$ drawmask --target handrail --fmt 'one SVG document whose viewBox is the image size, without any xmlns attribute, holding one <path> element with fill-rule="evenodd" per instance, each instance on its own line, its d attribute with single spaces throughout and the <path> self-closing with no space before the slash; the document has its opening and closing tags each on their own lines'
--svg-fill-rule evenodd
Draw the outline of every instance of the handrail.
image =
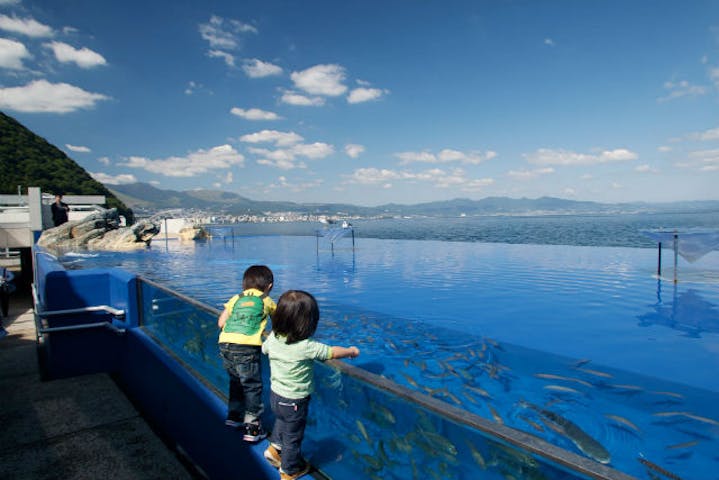
<svg viewBox="0 0 719 480">
<path fill-rule="evenodd" d="M 590 459 L 550 443 L 534 435 L 487 419 L 430 396 L 405 387 L 389 379 L 339 360 L 329 360 L 324 363 L 346 375 L 403 399 L 433 412 L 458 424 L 464 425 L 482 432 L 486 435 L 531 453 L 570 470 L 596 480 L 637 480 L 634 477 Z M 139 281 L 144 282 L 169 294 L 187 302 L 208 313 L 219 315 L 221 311 L 143 277 L 138 276 Z"/>
<path fill-rule="evenodd" d="M 118 318 L 124 318 L 125 314 L 124 310 L 115 308 L 107 305 L 98 305 L 92 306 L 70 309 L 38 312 L 38 315 L 42 317 L 58 316 L 63 315 L 81 313 L 85 313 L 103 311 L 112 315 Z"/>
<path fill-rule="evenodd" d="M 82 324 L 58 327 L 41 327 L 37 330 L 39 334 L 50 333 L 64 331 L 71 331 L 87 329 L 98 328 L 107 328 L 117 333 L 125 333 L 126 329 L 118 327 L 109 322 L 95 322 L 97 323 Z"/>
<path fill-rule="evenodd" d="M 120 318 L 124 318 L 125 314 L 124 310 L 118 309 L 105 305 L 91 306 L 72 309 L 49 311 L 40 311 L 40 304 L 36 286 L 34 283 L 31 288 L 33 299 L 33 310 L 35 319 L 36 335 L 38 340 L 43 334 L 64 331 L 69 331 L 96 328 L 107 328 L 117 333 L 125 333 L 126 329 L 118 327 L 107 321 L 56 327 L 42 327 L 42 318 L 64 315 L 81 313 L 104 312 L 109 313 L 115 317 Z"/>
</svg>

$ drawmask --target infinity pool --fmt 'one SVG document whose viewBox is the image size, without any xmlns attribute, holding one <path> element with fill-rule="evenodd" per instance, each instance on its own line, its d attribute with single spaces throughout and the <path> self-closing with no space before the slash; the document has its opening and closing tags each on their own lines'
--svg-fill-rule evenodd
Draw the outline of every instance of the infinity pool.
<svg viewBox="0 0 719 480">
<path fill-rule="evenodd" d="M 355 251 L 348 240 L 339 241 L 333 250 L 313 237 L 249 236 L 190 243 L 156 241 L 150 250 L 131 253 L 71 253 L 62 258 L 69 269 L 114 265 L 144 276 L 217 308 L 240 289 L 242 271 L 255 262 L 269 265 L 275 273 L 275 300 L 286 289 L 307 289 L 319 299 L 322 316 L 317 338 L 330 343 L 359 346 L 363 353 L 353 364 L 460 408 L 522 430 L 640 478 L 664 478 L 654 465 L 684 479 L 719 479 L 719 256 L 716 251 L 692 265 L 679 261 L 679 281 L 675 286 L 669 266 L 660 280 L 656 276 L 656 250 L 647 249 L 490 244 L 430 241 L 359 239 Z M 366 476 L 393 477 L 372 462 L 357 430 L 371 430 L 369 420 L 360 426 L 352 417 L 328 419 L 322 417 L 323 397 L 321 387 L 308 433 L 307 454 L 318 456 L 322 428 L 331 428 L 357 440 L 345 453 L 327 461 L 368 472 Z M 209 324 L 202 334 L 176 343 L 188 361 L 223 391 L 227 380 L 216 355 L 216 330 Z M 574 437 L 547 428 L 547 412 L 572 422 L 607 452 L 608 459 Z M 439 476 L 461 479 L 461 467 L 449 465 Z M 386 407 L 376 406 L 370 414 L 381 429 Z"/>
</svg>

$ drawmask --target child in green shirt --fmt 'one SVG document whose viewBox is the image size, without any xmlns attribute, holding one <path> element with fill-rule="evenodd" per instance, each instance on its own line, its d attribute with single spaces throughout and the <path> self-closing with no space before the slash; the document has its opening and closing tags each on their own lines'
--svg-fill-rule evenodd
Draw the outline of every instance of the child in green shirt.
<svg viewBox="0 0 719 480">
<path fill-rule="evenodd" d="M 356 357 L 360 352 L 356 346 L 347 347 L 329 346 L 315 341 L 311 337 L 316 331 L 319 319 L 319 308 L 315 298 L 307 292 L 296 290 L 291 290 L 282 294 L 272 317 L 272 331 L 262 346 L 262 352 L 269 356 L 271 375 L 270 405 L 276 418 L 270 439 L 270 444 L 264 453 L 265 458 L 275 467 L 280 467 L 280 480 L 294 480 L 309 472 L 311 466 L 301 457 L 301 445 L 307 420 L 310 396 L 314 389 L 313 366 L 314 360 L 324 361 L 335 358 Z"/>
</svg>

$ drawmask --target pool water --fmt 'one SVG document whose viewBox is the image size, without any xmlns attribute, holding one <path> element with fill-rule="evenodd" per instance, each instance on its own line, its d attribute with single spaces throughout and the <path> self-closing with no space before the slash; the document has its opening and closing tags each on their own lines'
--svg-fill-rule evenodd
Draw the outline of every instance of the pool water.
<svg viewBox="0 0 719 480">
<path fill-rule="evenodd" d="M 680 259 L 677 285 L 672 282 L 673 271 L 668 266 L 658 280 L 655 249 L 491 244 L 431 241 L 359 239 L 355 251 L 347 240 L 338 241 L 333 251 L 313 237 L 289 236 L 248 236 L 189 243 L 156 241 L 150 250 L 131 253 L 79 253 L 62 258 L 68 267 L 116 266 L 140 274 L 217 308 L 240 289 L 242 271 L 251 264 L 266 263 L 275 273 L 274 299 L 287 289 L 304 289 L 318 297 L 322 315 L 316 339 L 334 344 L 359 346 L 363 354 L 351 363 L 475 414 L 527 431 L 564 448 L 603 462 L 640 479 L 658 475 L 641 458 L 684 479 L 719 479 L 719 272 L 719 255 L 715 252 L 690 265 Z M 162 333 L 187 353 L 187 358 L 223 391 L 227 382 L 216 355 L 216 331 L 211 319 L 190 319 L 184 328 L 198 333 L 188 340 L 186 333 L 166 330 Z M 334 395 L 323 395 L 319 389 L 308 449 L 322 426 L 360 437 L 348 403 L 349 412 L 329 420 L 321 416 L 323 408 L 332 408 Z M 546 412 L 571 422 L 603 448 L 608 458 L 580 440 L 553 430 Z M 365 442 L 360 442 L 346 455 L 334 460 L 344 465 L 371 463 Z M 447 465 L 444 477 L 463 478 L 460 466 Z M 383 423 L 364 420 L 366 431 Z M 339 384 L 332 376 L 323 375 L 335 387 Z M 383 471 L 368 469 L 368 477 Z"/>
</svg>

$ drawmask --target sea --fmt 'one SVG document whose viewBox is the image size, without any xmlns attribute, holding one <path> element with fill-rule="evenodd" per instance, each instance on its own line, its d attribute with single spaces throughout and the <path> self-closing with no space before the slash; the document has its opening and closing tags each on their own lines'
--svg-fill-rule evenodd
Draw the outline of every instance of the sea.
<svg viewBox="0 0 719 480">
<path fill-rule="evenodd" d="M 437 218 L 349 219 L 352 228 L 308 222 L 208 225 L 213 238 L 188 243 L 156 236 L 149 249 L 133 252 L 69 252 L 61 258 L 67 268 L 120 267 L 218 309 L 241 288 L 241 274 L 248 265 L 266 263 L 275 273 L 274 299 L 287 289 L 307 290 L 317 297 L 322 314 L 316 339 L 334 345 L 357 345 L 363 353 L 349 363 L 412 391 L 497 423 L 521 430 L 584 458 L 595 460 L 637 478 L 719 480 L 719 265 L 719 251 L 688 260 L 679 255 L 674 266 L 673 244 L 663 245 L 664 263 L 658 272 L 658 244 L 646 231 L 676 232 L 679 243 L 685 234 L 719 228 L 719 212 L 669 214 L 516 216 Z M 480 441 L 479 435 L 371 387 L 320 367 L 304 454 L 331 478 L 407 478 L 568 479 L 581 478 L 531 455 L 516 453 L 500 442 Z M 144 327 L 222 392 L 228 382 L 217 355 L 215 318 L 177 306 L 152 288 L 142 295 L 151 302 Z"/>
</svg>

